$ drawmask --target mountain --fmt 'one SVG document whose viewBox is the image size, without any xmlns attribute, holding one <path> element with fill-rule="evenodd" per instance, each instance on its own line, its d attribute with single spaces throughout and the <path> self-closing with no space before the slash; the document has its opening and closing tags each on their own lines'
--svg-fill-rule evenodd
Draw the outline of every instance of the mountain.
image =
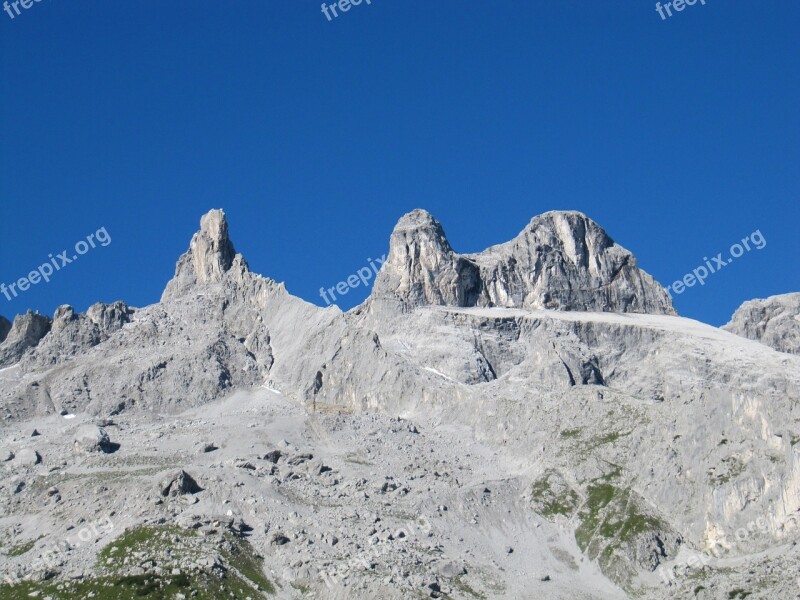
<svg viewBox="0 0 800 600">
<path fill-rule="evenodd" d="M 13 323 L 9 328 L 8 321 L 4 319 L 0 326 L 4 331 L 0 345 L 0 367 L 12 364 L 18 361 L 27 350 L 35 347 L 44 336 L 49 332 L 52 320 L 47 317 L 29 311 L 24 315 L 20 315 L 15 318 Z"/>
<path fill-rule="evenodd" d="M 396 303 L 406 309 L 427 305 L 440 305 L 464 307 L 494 307 L 664 314 L 676 314 L 666 291 L 649 275 L 637 267 L 635 256 L 613 241 L 599 225 L 581 213 L 570 211 L 554 211 L 538 216 L 513 240 L 476 254 L 460 255 L 453 251 L 439 222 L 424 210 L 415 210 L 401 218 L 391 235 L 388 259 L 378 277 L 372 296 L 373 301 Z"/>
<path fill-rule="evenodd" d="M 765 299 L 757 299 L 743 303 L 735 312 L 731 320 L 723 329 L 749 339 L 761 342 L 779 351 L 795 354 L 800 354 L 800 292 L 775 296 Z"/>
<path fill-rule="evenodd" d="M 52 319 L 30 313 L 17 318 L 0 348 L 1 457 L 7 476 L 0 487 L 0 565 L 12 578 L 0 594 L 38 592 L 80 597 L 101 593 L 108 582 L 141 595 L 160 586 L 165 595 L 213 589 L 215 595 L 348 598 L 694 598 L 790 597 L 799 573 L 796 525 L 800 507 L 800 459 L 797 403 L 800 396 L 800 357 L 676 314 L 664 289 L 595 223 L 578 212 L 551 212 L 534 218 L 516 239 L 476 254 L 457 254 L 433 216 L 419 209 L 401 218 L 390 237 L 388 255 L 367 301 L 350 311 L 317 307 L 289 294 L 284 285 L 252 272 L 232 242 L 223 211 L 205 214 L 159 303 L 139 309 L 118 303 L 94 305 L 84 316 L 64 305 Z M 747 312 L 740 319 L 742 331 L 784 331 L 784 312 L 769 310 L 766 327 Z M 55 562 L 45 559 L 52 544 L 66 545 Z"/>
</svg>

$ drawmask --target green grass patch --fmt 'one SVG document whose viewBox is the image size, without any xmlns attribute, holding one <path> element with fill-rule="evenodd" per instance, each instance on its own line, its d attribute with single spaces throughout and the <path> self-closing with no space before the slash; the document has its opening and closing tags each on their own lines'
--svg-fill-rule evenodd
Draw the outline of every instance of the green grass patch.
<svg viewBox="0 0 800 600">
<path fill-rule="evenodd" d="M 581 428 L 576 428 L 574 429 L 569 429 L 561 431 L 560 437 L 565 438 L 575 438 L 579 437 L 583 429 Z"/>
<path fill-rule="evenodd" d="M 179 593 L 194 600 L 216 600 L 220 598 L 262 598 L 275 593 L 275 587 L 263 573 L 263 558 L 257 555 L 248 541 L 227 532 L 214 534 L 204 537 L 193 530 L 187 530 L 172 526 L 158 527 L 142 527 L 127 531 L 99 553 L 96 568 L 97 576 L 79 582 L 72 580 L 53 580 L 46 582 L 23 582 L 0 585 L 0 598 L 11 600 L 28 600 L 31 594 L 38 593 L 40 597 L 50 597 L 54 600 L 70 600 L 76 598 L 93 598 L 97 600 L 171 600 Z M 198 556 L 219 555 L 225 568 L 184 569 L 178 565 L 192 564 Z M 136 553 L 159 562 L 160 572 L 148 572 L 144 574 L 131 574 L 129 569 L 137 564 Z M 174 567 L 181 571 L 173 574 Z M 163 562 L 165 556 L 169 557 L 167 563 Z M 127 557 L 130 564 L 124 565 Z"/>
<path fill-rule="evenodd" d="M 577 512 L 579 523 L 575 531 L 575 539 L 581 550 L 592 560 L 597 560 L 601 570 L 606 576 L 625 589 L 629 590 L 635 576 L 635 567 L 625 557 L 625 550 L 635 545 L 637 540 L 651 532 L 669 529 L 660 519 L 647 513 L 642 507 L 642 501 L 631 489 L 616 486 L 608 481 L 609 477 L 605 476 L 595 479 L 586 489 L 586 499 Z"/>
<path fill-rule="evenodd" d="M 175 526 L 165 527 L 141 527 L 125 532 L 110 544 L 101 550 L 98 556 L 98 563 L 104 563 L 111 558 L 118 559 L 122 556 L 129 555 L 135 552 L 144 551 L 156 551 L 167 548 L 173 545 L 171 541 L 171 536 L 184 537 L 196 537 L 197 533 L 193 530 L 185 530 Z"/>
<path fill-rule="evenodd" d="M 256 585 L 258 589 L 264 591 L 269 594 L 274 594 L 275 590 L 274 586 L 266 577 L 263 571 L 263 557 L 256 555 L 251 545 L 244 540 L 227 533 L 226 532 L 225 537 L 231 545 L 222 552 L 223 556 L 230 565 L 232 567 L 249 582 Z"/>
<path fill-rule="evenodd" d="M 12 547 L 7 551 L 7 556 L 12 557 L 18 557 L 23 555 L 30 551 L 34 547 L 37 540 L 32 540 Z"/>
<path fill-rule="evenodd" d="M 719 486 L 725 484 L 736 478 L 744 472 L 746 466 L 737 456 L 730 456 L 722 460 L 722 465 L 719 469 L 709 470 L 709 480 L 712 485 Z"/>
<path fill-rule="evenodd" d="M 296 582 L 291 582 L 291 587 L 299 591 L 301 594 L 306 595 L 311 593 L 311 588 L 303 584 Z"/>
<path fill-rule="evenodd" d="M 608 444 L 613 443 L 617 441 L 622 437 L 630 435 L 630 432 L 625 433 L 617 432 L 610 432 L 606 434 L 595 438 L 595 444 L 596 446 Z"/>
<path fill-rule="evenodd" d="M 531 489 L 531 496 L 536 512 L 548 519 L 553 519 L 557 516 L 569 517 L 574 513 L 580 501 L 578 494 L 566 483 L 562 476 L 555 471 L 549 470 L 533 483 Z"/>
<path fill-rule="evenodd" d="M 486 600 L 486 596 L 483 594 L 475 590 L 465 582 L 461 576 L 451 579 L 452 586 L 463 594 L 479 600 Z"/>
</svg>

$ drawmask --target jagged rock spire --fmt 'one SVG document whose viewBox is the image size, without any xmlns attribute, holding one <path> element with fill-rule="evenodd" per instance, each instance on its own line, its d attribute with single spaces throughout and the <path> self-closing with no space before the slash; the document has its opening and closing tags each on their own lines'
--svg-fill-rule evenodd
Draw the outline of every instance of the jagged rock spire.
<svg viewBox="0 0 800 600">
<path fill-rule="evenodd" d="M 188 251 L 181 256 L 176 266 L 175 276 L 168 284 L 162 297 L 162 301 L 180 295 L 196 285 L 221 282 L 230 270 L 240 274 L 248 270 L 246 262 L 241 255 L 237 254 L 229 237 L 228 226 L 224 211 L 220 209 L 212 209 L 200 219 L 200 229 L 192 238 Z"/>
<path fill-rule="evenodd" d="M 402 300 L 404 304 L 415 305 L 434 304 L 438 305 L 473 306 L 480 291 L 480 281 L 476 265 L 455 253 L 447 240 L 442 225 L 425 210 L 417 209 L 400 218 L 390 238 L 390 249 L 387 261 L 388 267 L 383 268 L 375 286 L 389 295 Z"/>
<path fill-rule="evenodd" d="M 0 345 L 0 368 L 17 362 L 28 349 L 37 346 L 39 342 L 51 330 L 52 320 L 48 317 L 28 310 L 26 314 L 17 316 Z"/>
</svg>

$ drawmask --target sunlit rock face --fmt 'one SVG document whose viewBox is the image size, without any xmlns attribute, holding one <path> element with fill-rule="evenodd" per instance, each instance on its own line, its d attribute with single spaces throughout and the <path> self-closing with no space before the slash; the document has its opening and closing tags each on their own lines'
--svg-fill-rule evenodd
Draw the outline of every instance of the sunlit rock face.
<svg viewBox="0 0 800 600">
<path fill-rule="evenodd" d="M 745 302 L 736 310 L 730 322 L 722 328 L 746 338 L 758 341 L 782 352 L 800 354 L 800 293 L 791 293 L 772 297 L 765 299 L 756 299 Z"/>
<path fill-rule="evenodd" d="M 451 247 L 440 223 L 424 210 L 415 210 L 401 218 L 391 235 L 389 256 L 377 279 L 371 298 L 381 302 L 395 303 L 406 309 L 424 305 L 496 307 L 661 314 L 675 314 L 668 294 L 652 277 L 638 267 L 634 256 L 612 240 L 600 226 L 581 213 L 572 211 L 554 211 L 538 216 L 514 239 L 476 254 L 458 254 Z"/>
</svg>

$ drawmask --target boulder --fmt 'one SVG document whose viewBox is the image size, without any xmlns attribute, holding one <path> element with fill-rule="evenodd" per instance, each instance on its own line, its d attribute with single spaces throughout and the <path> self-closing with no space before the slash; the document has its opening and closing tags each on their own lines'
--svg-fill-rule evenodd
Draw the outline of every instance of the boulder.
<svg viewBox="0 0 800 600">
<path fill-rule="evenodd" d="M 73 445 L 76 451 L 80 452 L 89 453 L 99 452 L 108 453 L 113 451 L 113 446 L 107 433 L 103 428 L 92 425 L 85 425 L 79 429 L 74 438 Z"/>
<path fill-rule="evenodd" d="M 160 487 L 160 492 L 163 497 L 176 497 L 200 492 L 202 489 L 194 479 L 185 470 L 180 470 L 161 482 Z"/>
<path fill-rule="evenodd" d="M 41 457 L 37 451 L 29 448 L 26 448 L 19 451 L 14 458 L 14 464 L 22 466 L 33 466 L 41 462 Z"/>
</svg>

